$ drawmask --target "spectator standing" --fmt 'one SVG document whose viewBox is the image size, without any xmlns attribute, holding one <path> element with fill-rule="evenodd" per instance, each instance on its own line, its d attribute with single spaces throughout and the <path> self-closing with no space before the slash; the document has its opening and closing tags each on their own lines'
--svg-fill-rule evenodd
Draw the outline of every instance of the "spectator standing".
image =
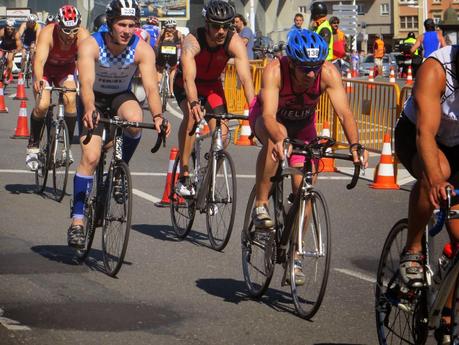
<svg viewBox="0 0 459 345">
<path fill-rule="evenodd" d="M 375 77 L 379 74 L 383 75 L 382 74 L 383 70 L 382 69 L 383 63 L 383 59 L 385 52 L 385 43 L 384 43 L 382 34 L 378 34 L 375 41 L 373 46 L 373 50 L 374 60 L 376 67 Z"/>
<path fill-rule="evenodd" d="M 412 62 L 408 64 L 412 66 L 413 77 L 414 75 L 415 77 L 417 70 L 422 62 L 422 58 L 419 52 L 419 49 L 417 49 L 413 52 L 411 52 L 411 49 L 414 45 L 416 41 L 415 34 L 414 32 L 409 32 L 406 39 L 403 42 L 403 47 L 402 51 L 403 55 L 407 57 Z M 402 73 L 402 77 L 406 77 L 408 72 L 408 68 L 405 63 L 405 65 Z"/>
<path fill-rule="evenodd" d="M 434 51 L 438 49 L 446 46 L 446 43 L 441 31 L 436 31 L 435 26 L 433 19 L 429 18 L 424 21 L 425 33 L 419 36 L 411 49 L 412 54 L 422 45 L 424 52 L 424 59 L 430 56 Z"/>
<path fill-rule="evenodd" d="M 317 33 L 325 40 L 329 47 L 328 54 L 326 58 L 327 61 L 333 61 L 333 49 L 334 41 L 332 29 L 330 24 L 326 17 L 328 12 L 326 4 L 322 2 L 313 2 L 310 8 L 312 24 L 313 29 Z"/>
<path fill-rule="evenodd" d="M 247 28 L 247 22 L 245 18 L 240 14 L 236 14 L 233 23 L 236 30 L 236 31 L 243 41 L 247 49 L 247 53 L 249 61 L 254 59 L 253 47 L 254 45 L 254 35 L 252 31 L 248 26 Z"/>
<path fill-rule="evenodd" d="M 342 68 L 342 59 L 344 59 L 346 55 L 346 38 L 344 32 L 339 29 L 340 22 L 338 17 L 334 16 L 328 19 L 332 29 L 333 37 L 333 58 L 332 62 L 338 69 L 341 74 Z"/>
<path fill-rule="evenodd" d="M 304 22 L 304 18 L 303 14 L 299 13 L 296 13 L 294 19 L 294 25 L 290 28 L 292 29 L 296 29 L 301 30 Z"/>
</svg>

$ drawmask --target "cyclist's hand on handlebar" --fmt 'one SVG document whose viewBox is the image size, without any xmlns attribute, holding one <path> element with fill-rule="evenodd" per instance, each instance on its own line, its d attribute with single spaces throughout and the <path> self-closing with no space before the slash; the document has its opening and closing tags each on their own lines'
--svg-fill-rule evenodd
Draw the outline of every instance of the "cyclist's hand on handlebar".
<svg viewBox="0 0 459 345">
<path fill-rule="evenodd" d="M 91 109 L 87 111 L 85 111 L 83 118 L 83 123 L 85 127 L 91 130 L 93 130 L 97 124 L 99 120 L 100 116 L 98 112 L 97 113 L 95 109 Z"/>
<path fill-rule="evenodd" d="M 194 120 L 199 123 L 204 117 L 204 112 L 201 106 L 200 102 L 195 101 L 190 103 L 190 113 Z"/>
<path fill-rule="evenodd" d="M 446 189 L 449 188 L 451 189 L 451 196 L 455 196 L 454 188 L 449 182 L 445 181 L 439 181 L 437 182 L 433 181 L 430 185 L 429 196 L 429 200 L 434 207 L 436 208 L 440 208 L 440 204 L 444 201 L 447 200 L 448 197 Z"/>
<path fill-rule="evenodd" d="M 282 161 L 284 160 L 288 157 L 290 157 L 292 149 L 291 145 L 289 145 L 288 154 L 287 152 L 287 157 L 285 157 L 284 150 L 284 139 L 281 140 L 274 143 L 273 142 L 273 147 L 271 155 L 273 160 L 276 161 Z"/>
<path fill-rule="evenodd" d="M 362 145 L 358 144 L 356 145 L 352 145 L 350 149 L 351 152 L 353 157 L 353 162 L 356 163 L 360 163 L 361 167 L 365 170 L 368 166 L 368 159 L 369 155 L 367 150 Z"/>
<path fill-rule="evenodd" d="M 35 93 L 40 95 L 45 85 L 45 81 L 43 80 L 35 80 L 33 85 Z"/>
<path fill-rule="evenodd" d="M 154 119 L 154 123 L 156 131 L 159 133 L 161 133 L 161 126 L 165 120 L 164 117 L 160 116 L 156 116 Z M 167 121 L 166 127 L 165 129 L 166 137 L 168 137 L 171 131 L 171 125 L 169 121 Z"/>
</svg>

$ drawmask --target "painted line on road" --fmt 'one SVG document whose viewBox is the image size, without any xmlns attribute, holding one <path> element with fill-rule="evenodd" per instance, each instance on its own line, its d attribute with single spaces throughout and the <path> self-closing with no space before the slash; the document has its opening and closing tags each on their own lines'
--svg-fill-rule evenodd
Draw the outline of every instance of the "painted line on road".
<svg viewBox="0 0 459 345">
<path fill-rule="evenodd" d="M 132 190 L 133 194 L 134 194 L 146 200 L 154 203 L 159 202 L 162 200 L 154 196 L 137 189 L 133 188 Z"/>
<path fill-rule="evenodd" d="M 183 114 L 182 114 L 176 110 L 169 104 L 169 106 L 166 111 L 167 112 L 171 113 L 174 116 L 180 119 L 183 119 Z"/>
<path fill-rule="evenodd" d="M 23 325 L 18 321 L 9 318 L 3 317 L 4 312 L 0 307 L 0 324 L 4 326 L 6 328 L 11 331 L 31 331 L 31 328 L 25 325 Z"/>
<path fill-rule="evenodd" d="M 343 274 L 369 282 L 373 284 L 377 283 L 375 282 L 377 281 L 373 278 L 364 274 L 350 270 L 342 268 L 334 268 L 334 270 Z"/>
</svg>

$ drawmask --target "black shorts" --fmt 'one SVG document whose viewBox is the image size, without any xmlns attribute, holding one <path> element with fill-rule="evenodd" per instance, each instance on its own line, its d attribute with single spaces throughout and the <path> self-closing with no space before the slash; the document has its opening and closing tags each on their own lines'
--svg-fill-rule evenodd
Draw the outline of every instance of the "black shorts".
<svg viewBox="0 0 459 345">
<path fill-rule="evenodd" d="M 168 55 L 159 53 L 156 62 L 156 66 L 160 69 L 164 68 L 166 66 L 166 62 L 167 63 L 172 67 L 176 66 L 178 61 L 177 59 L 177 55 Z"/>
<path fill-rule="evenodd" d="M 416 125 L 414 124 L 402 113 L 402 114 L 395 128 L 395 152 L 399 160 L 414 177 L 412 163 L 413 165 L 413 159 L 417 153 L 416 138 Z M 437 142 L 438 147 L 445 155 L 449 163 L 451 171 L 451 175 L 450 182 L 457 188 L 459 185 L 457 176 L 455 176 L 459 171 L 459 145 L 451 147 L 443 145 Z"/>
<path fill-rule="evenodd" d="M 125 92 L 114 94 L 105 94 L 97 92 L 94 92 L 95 100 L 95 106 L 100 115 L 106 117 L 112 117 L 116 115 L 121 105 L 127 101 L 133 100 L 137 102 L 138 101 L 134 94 L 130 91 L 125 91 Z M 101 123 L 99 123 L 92 133 L 93 135 L 102 136 L 104 125 Z M 88 133 L 88 129 L 84 126 L 81 133 L 82 136 L 86 136 Z"/>
</svg>

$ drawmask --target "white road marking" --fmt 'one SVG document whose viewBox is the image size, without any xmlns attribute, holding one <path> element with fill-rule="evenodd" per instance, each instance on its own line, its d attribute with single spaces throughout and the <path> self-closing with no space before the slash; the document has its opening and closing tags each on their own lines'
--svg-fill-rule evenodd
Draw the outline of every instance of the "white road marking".
<svg viewBox="0 0 459 345">
<path fill-rule="evenodd" d="M 14 331 L 29 331 L 32 329 L 27 326 L 23 325 L 19 322 L 15 320 L 13 320 L 9 318 L 3 317 L 4 312 L 0 307 L 0 324 L 2 325 L 9 330 Z"/>
<path fill-rule="evenodd" d="M 343 274 L 369 282 L 373 284 L 377 283 L 376 282 L 376 278 L 375 280 L 374 278 L 361 273 L 346 269 L 342 268 L 335 268 L 334 270 Z"/>
<path fill-rule="evenodd" d="M 182 114 L 178 111 L 173 108 L 169 103 L 166 111 L 167 112 L 168 112 L 172 114 L 174 116 L 180 119 L 183 119 L 183 114 Z"/>
<path fill-rule="evenodd" d="M 132 190 L 133 194 L 134 194 L 146 200 L 154 203 L 159 202 L 162 200 L 154 196 L 144 192 L 134 188 Z"/>
</svg>

